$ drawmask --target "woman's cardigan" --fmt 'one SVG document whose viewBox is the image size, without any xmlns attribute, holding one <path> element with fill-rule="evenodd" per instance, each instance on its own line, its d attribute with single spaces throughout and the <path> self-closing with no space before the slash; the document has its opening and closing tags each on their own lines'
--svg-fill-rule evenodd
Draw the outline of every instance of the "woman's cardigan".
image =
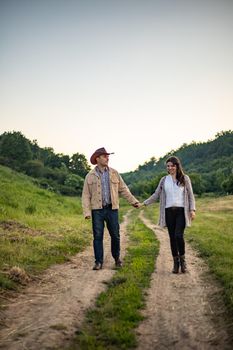
<svg viewBox="0 0 233 350">
<path fill-rule="evenodd" d="M 155 191 L 148 199 L 143 202 L 146 206 L 151 204 L 155 202 L 159 197 L 160 199 L 160 212 L 158 225 L 162 227 L 166 227 L 165 212 L 166 201 L 166 197 L 164 185 L 166 177 L 167 176 L 165 176 L 161 178 L 161 179 L 158 186 Z M 187 227 L 191 226 L 190 211 L 194 210 L 195 212 L 195 200 L 194 196 L 190 179 L 188 175 L 183 176 L 185 180 L 184 191 L 184 210 L 186 227 Z"/>
</svg>

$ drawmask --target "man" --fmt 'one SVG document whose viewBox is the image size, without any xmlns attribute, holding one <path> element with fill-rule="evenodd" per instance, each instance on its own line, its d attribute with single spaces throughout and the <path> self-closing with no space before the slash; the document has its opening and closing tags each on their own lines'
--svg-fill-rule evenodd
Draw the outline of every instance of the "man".
<svg viewBox="0 0 233 350">
<path fill-rule="evenodd" d="M 127 201 L 135 207 L 138 207 L 139 202 L 132 194 L 117 171 L 109 167 L 108 168 L 109 155 L 113 153 L 108 153 L 104 148 L 100 148 L 93 153 L 90 159 L 91 163 L 97 166 L 88 173 L 85 179 L 82 196 L 82 205 L 85 219 L 90 219 L 92 216 L 93 241 L 95 260 L 95 264 L 92 270 L 98 270 L 102 269 L 103 261 L 103 245 L 104 223 L 106 223 L 111 239 L 111 252 L 115 262 L 115 267 L 121 267 L 122 263 L 120 259 L 120 239 L 118 215 L 119 203 L 119 194 L 123 196 Z"/>
</svg>

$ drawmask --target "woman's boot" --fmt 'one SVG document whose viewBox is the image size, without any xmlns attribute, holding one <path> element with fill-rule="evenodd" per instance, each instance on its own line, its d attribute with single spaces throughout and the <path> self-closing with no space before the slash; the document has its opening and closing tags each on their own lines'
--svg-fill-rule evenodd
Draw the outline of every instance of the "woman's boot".
<svg viewBox="0 0 233 350">
<path fill-rule="evenodd" d="M 180 256 L 180 260 L 181 272 L 184 273 L 186 272 L 187 268 L 185 259 L 185 255 L 181 255 L 183 256 Z"/>
<path fill-rule="evenodd" d="M 175 256 L 177 257 L 173 257 L 174 262 L 174 266 L 172 272 L 173 273 L 177 274 L 179 271 L 179 264 L 180 266 L 179 256 Z"/>
</svg>

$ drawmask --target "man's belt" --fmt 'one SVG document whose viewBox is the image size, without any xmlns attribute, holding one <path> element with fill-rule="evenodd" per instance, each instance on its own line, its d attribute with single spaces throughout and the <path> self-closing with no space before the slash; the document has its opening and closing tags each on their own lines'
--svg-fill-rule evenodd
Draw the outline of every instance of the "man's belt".
<svg viewBox="0 0 233 350">
<path fill-rule="evenodd" d="M 104 209 L 108 208 L 112 208 L 112 204 L 107 204 L 102 207 Z"/>
</svg>

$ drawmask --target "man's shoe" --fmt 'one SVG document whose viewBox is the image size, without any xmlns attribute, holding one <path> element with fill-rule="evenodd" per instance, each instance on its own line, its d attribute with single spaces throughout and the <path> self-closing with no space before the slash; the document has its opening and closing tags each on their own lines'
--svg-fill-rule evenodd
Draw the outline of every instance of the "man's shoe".
<svg viewBox="0 0 233 350">
<path fill-rule="evenodd" d="M 96 262 L 93 268 L 93 270 L 101 270 L 102 268 L 102 263 L 97 262 L 97 264 Z"/>
<path fill-rule="evenodd" d="M 117 268 L 121 268 L 122 266 L 122 262 L 119 258 L 115 260 L 115 265 Z"/>
</svg>

